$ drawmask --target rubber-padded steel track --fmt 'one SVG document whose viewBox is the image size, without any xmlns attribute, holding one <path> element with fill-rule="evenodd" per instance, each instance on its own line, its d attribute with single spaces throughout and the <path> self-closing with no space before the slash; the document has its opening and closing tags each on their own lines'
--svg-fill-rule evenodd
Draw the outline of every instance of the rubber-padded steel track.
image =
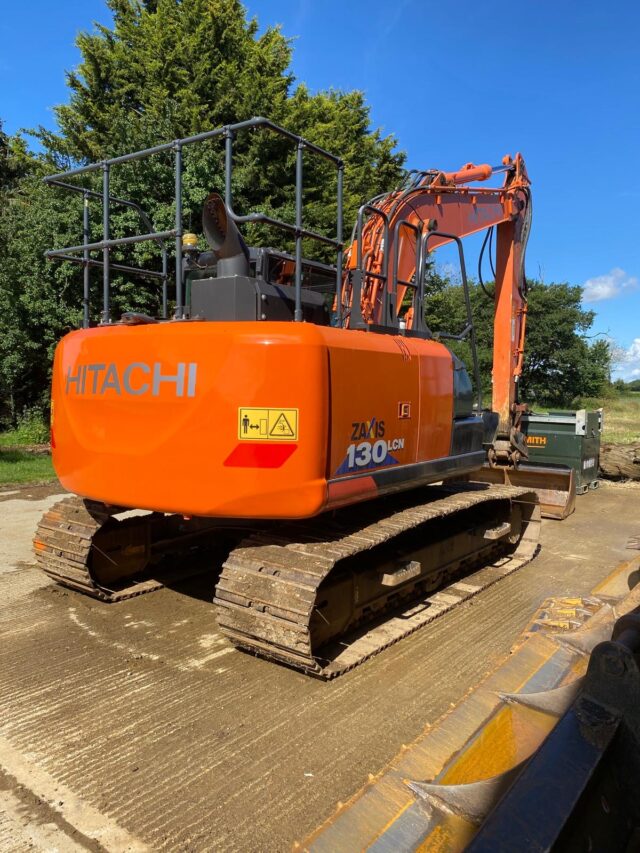
<svg viewBox="0 0 640 853">
<path fill-rule="evenodd" d="M 369 521 L 365 508 L 357 523 L 330 522 L 326 518 L 283 526 L 276 534 L 264 533 L 254 534 L 232 551 L 224 564 L 215 597 L 217 621 L 222 631 L 236 646 L 324 678 L 330 678 L 350 669 L 416 630 L 528 562 L 536 551 L 539 533 L 540 513 L 535 494 L 526 489 L 504 486 L 467 485 L 431 487 L 429 501 L 393 512 L 380 519 L 380 507 L 369 509 Z M 367 630 L 361 628 L 355 636 L 343 636 L 319 650 L 314 649 L 310 626 L 321 584 L 342 562 L 359 554 L 370 554 L 375 561 L 373 550 L 429 523 L 501 499 L 526 506 L 521 537 L 515 546 L 502 539 L 489 564 L 467 559 L 442 566 L 445 582 L 464 577 L 425 597 Z M 397 600 L 389 596 L 389 607 L 399 608 Z"/>
<path fill-rule="evenodd" d="M 102 503 L 75 496 L 60 501 L 44 514 L 38 525 L 34 539 L 34 551 L 38 565 L 47 575 L 60 584 L 106 602 L 120 601 L 161 588 L 169 578 L 183 577 L 197 570 L 202 572 L 202 566 L 196 566 L 193 560 L 180 563 L 177 570 L 165 570 L 156 577 L 145 577 L 144 572 L 135 572 L 133 577 L 123 577 L 114 582 L 101 582 L 92 569 L 95 553 L 100 552 L 103 564 L 114 562 L 110 555 L 100 549 L 100 535 L 108 521 L 124 510 L 117 507 L 107 507 Z M 150 540 L 150 532 L 153 528 L 156 533 L 170 527 L 174 517 L 151 513 L 136 520 L 146 529 L 144 539 Z M 131 551 L 142 550 L 140 545 L 128 545 L 125 541 L 123 554 L 118 556 L 125 557 L 127 545 Z M 171 543 L 171 535 L 167 529 L 168 536 L 167 543 Z"/>
<path fill-rule="evenodd" d="M 237 547 L 224 549 L 226 557 L 213 600 L 220 629 L 238 647 L 327 679 L 354 667 L 528 562 L 536 551 L 541 516 L 534 492 L 516 487 L 464 484 L 436 487 L 364 504 L 330 516 L 253 530 Z M 56 582 L 106 602 L 118 601 L 158 589 L 168 577 L 166 565 L 161 576 L 140 572 L 137 553 L 162 555 L 168 549 L 177 559 L 169 560 L 168 575 L 183 577 L 212 564 L 207 554 L 190 549 L 195 539 L 213 533 L 206 518 L 184 525 L 178 517 L 155 513 L 125 522 L 110 521 L 123 510 L 72 496 L 53 506 L 41 519 L 33 542 L 38 566 Z M 356 607 L 345 631 L 331 630 L 332 637 L 322 648 L 314 637 L 314 618 L 326 621 L 320 603 L 328 587 L 321 585 L 331 575 L 330 584 L 355 557 L 368 572 L 383 564 L 383 545 L 402 552 L 410 536 L 424 547 L 440 534 L 439 520 L 450 526 L 446 541 L 456 540 L 484 516 L 494 517 L 491 501 L 512 507 L 512 516 L 523 519 L 516 543 L 510 536 L 485 536 L 475 550 L 451 556 L 445 548 L 435 566 L 430 563 L 424 585 L 385 588 L 372 611 Z M 120 574 L 113 583 L 104 580 L 113 566 Z M 127 538 L 134 525 L 137 535 Z"/>
<path fill-rule="evenodd" d="M 109 593 L 101 590 L 92 579 L 88 569 L 93 537 L 102 525 L 106 523 L 113 513 L 103 504 L 84 500 L 80 497 L 74 496 L 58 502 L 42 516 L 38 525 L 34 539 L 34 551 L 38 566 L 50 577 L 59 583 L 102 600 L 110 600 Z"/>
</svg>

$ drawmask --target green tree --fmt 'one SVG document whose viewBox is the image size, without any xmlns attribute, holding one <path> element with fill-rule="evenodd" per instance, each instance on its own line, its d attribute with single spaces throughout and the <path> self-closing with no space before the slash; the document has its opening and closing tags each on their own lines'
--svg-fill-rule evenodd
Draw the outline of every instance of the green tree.
<svg viewBox="0 0 640 853">
<path fill-rule="evenodd" d="M 276 27 L 259 34 L 256 20 L 248 20 L 240 0 L 109 0 L 114 25 L 78 35 L 81 64 L 67 75 L 69 100 L 56 108 L 57 130 L 38 129 L 41 154 L 29 155 L 16 139 L 0 138 L 0 394 L 5 402 L 4 417 L 14 419 L 27 407 L 47 402 L 51 358 L 57 339 L 80 323 L 82 280 L 81 269 L 68 263 L 44 262 L 45 249 L 81 243 L 81 199 L 41 185 L 44 174 L 142 148 L 262 114 L 342 156 L 345 163 L 345 237 L 349 232 L 358 207 L 364 200 L 397 184 L 403 175 L 404 154 L 396 151 L 394 138 L 370 129 L 369 109 L 361 92 L 328 91 L 315 94 L 296 84 L 290 70 L 291 44 Z M 278 137 L 262 133 L 244 133 L 234 141 L 234 207 L 240 214 L 259 209 L 277 218 L 294 220 L 295 151 Z M 112 193 L 136 201 L 148 212 L 157 230 L 174 227 L 172 155 L 165 154 L 112 169 Z M 199 232 L 202 202 L 207 193 L 223 186 L 222 144 L 214 142 L 184 150 L 184 226 Z M 335 226 L 336 175 L 328 165 L 305 156 L 305 226 L 329 233 Z M 160 296 L 157 285 L 115 275 L 112 288 L 113 316 L 126 309 L 157 313 Z M 159 248 L 153 242 L 114 250 L 113 260 L 160 268 Z M 134 211 L 113 207 L 111 219 L 112 237 L 140 230 Z M 290 247 L 281 234 L 254 226 L 242 229 L 249 244 Z M 92 317 L 99 317 L 100 272 L 92 273 Z M 100 202 L 91 205 L 92 236 L 97 239 L 101 228 Z M 100 174 L 83 177 L 83 186 L 100 189 Z M 305 245 L 305 254 L 327 257 L 313 245 Z"/>
<path fill-rule="evenodd" d="M 14 190 L 20 179 L 29 172 L 29 157 L 24 139 L 21 135 L 9 136 L 3 131 L 3 123 L 0 118 L 0 195 L 5 195 Z"/>
<path fill-rule="evenodd" d="M 583 368 L 581 372 L 582 391 L 580 396 L 591 397 L 597 397 L 609 390 L 611 382 L 612 348 L 609 341 L 601 339 L 586 345 Z"/>
<path fill-rule="evenodd" d="M 54 264 L 45 261 L 43 255 L 62 231 L 65 237 L 76 230 L 81 211 L 78 199 L 69 200 L 51 192 L 42 184 L 43 164 L 33 158 L 27 173 L 11 189 L 0 192 L 0 422 L 14 424 L 27 408 L 45 409 L 48 403 L 50 368 L 55 346 L 62 334 L 79 324 L 81 317 L 81 305 L 79 301 L 77 268 L 68 263 Z"/>
<path fill-rule="evenodd" d="M 601 339 L 590 343 L 584 337 L 594 319 L 594 312 L 585 310 L 581 305 L 582 289 L 565 283 L 544 284 L 532 280 L 529 287 L 526 343 L 520 394 L 521 401 L 535 405 L 570 406 L 576 397 L 598 396 L 608 386 L 611 361 L 610 345 Z M 470 296 L 477 339 L 478 358 L 485 404 L 489 405 L 491 397 L 491 374 L 493 355 L 493 303 L 476 283 L 470 282 Z M 440 289 L 429 298 L 425 317 L 432 330 L 460 332 L 466 323 L 466 315 L 462 287 L 457 285 Z M 471 372 L 471 355 L 469 343 L 454 343 L 452 349 L 465 361 Z"/>
<path fill-rule="evenodd" d="M 552 405 L 570 405 L 573 399 L 582 396 L 597 396 L 608 383 L 611 356 L 609 346 L 605 341 L 588 342 L 584 336 L 592 325 L 595 313 L 582 307 L 582 288 L 564 283 L 545 285 L 539 282 L 532 282 L 528 296 L 527 339 L 522 378 L 522 395 L 524 400 Z"/>
<path fill-rule="evenodd" d="M 269 28 L 260 36 L 256 19 L 248 20 L 240 0 L 159 0 L 150 4 L 133 0 L 107 0 L 113 14 L 113 27 L 98 26 L 95 33 L 80 33 L 77 42 L 83 58 L 78 68 L 67 75 L 70 101 L 55 108 L 60 132 L 40 131 L 40 139 L 60 162 L 93 161 L 246 119 L 261 114 L 341 156 L 345 162 L 345 226 L 348 230 L 363 199 L 392 188 L 402 177 L 403 154 L 394 151 L 395 140 L 369 128 L 369 110 L 362 93 L 330 91 L 312 95 L 303 84 L 294 89 L 294 78 L 290 71 L 291 45 L 278 28 Z M 295 153 L 291 144 L 266 133 L 243 133 L 234 141 L 234 204 L 240 212 L 258 209 L 290 221 L 294 218 Z M 172 174 L 168 157 L 161 156 L 113 172 L 114 187 L 147 208 L 160 227 L 171 223 Z M 198 223 L 203 196 L 213 188 L 222 186 L 222 141 L 185 150 L 185 220 Z M 331 232 L 335 222 L 336 176 L 330 167 L 309 156 L 305 163 L 305 199 L 310 227 Z M 251 243 L 272 235 L 254 227 L 244 232 Z"/>
</svg>

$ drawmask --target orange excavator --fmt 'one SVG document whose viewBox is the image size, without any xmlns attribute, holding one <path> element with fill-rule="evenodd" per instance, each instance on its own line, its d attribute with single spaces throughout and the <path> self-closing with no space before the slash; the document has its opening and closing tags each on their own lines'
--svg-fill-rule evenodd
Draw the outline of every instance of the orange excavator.
<svg viewBox="0 0 640 853">
<path fill-rule="evenodd" d="M 84 267 L 84 324 L 59 342 L 53 369 L 51 437 L 54 466 L 63 486 L 74 493 L 43 515 L 33 544 L 39 565 L 58 582 L 104 601 L 115 601 L 159 587 L 167 577 L 207 566 L 220 569 L 213 598 L 219 628 L 236 646 L 326 678 L 347 670 L 518 568 L 534 555 L 538 539 L 542 477 L 532 488 L 521 468 L 527 449 L 518 427 L 517 381 L 522 367 L 526 312 L 524 255 L 531 217 L 531 194 L 523 158 L 505 158 L 499 167 L 467 165 L 457 172 L 413 172 L 403 187 L 362 205 L 343 264 L 341 159 L 261 117 L 53 176 L 47 182 L 84 195 L 86 210 L 92 197 L 102 198 L 103 239 L 91 242 L 86 214 L 83 244 L 51 250 L 47 256 L 79 261 Z M 238 215 L 232 208 L 233 140 L 246 130 L 279 134 L 296 146 L 296 221 L 288 224 L 260 212 Z M 174 152 L 176 228 L 157 233 L 138 207 L 146 232 L 112 238 L 109 210 L 116 204 L 136 205 L 110 194 L 110 173 L 121 164 L 163 152 Z M 460 238 L 493 227 L 497 229 L 493 411 L 482 409 L 474 330 Z M 198 238 L 182 229 L 182 154 L 187 147 L 215 137 L 225 141 L 225 197 L 212 192 L 203 202 L 203 231 L 211 250 L 199 251 Z M 467 324 L 461 332 L 432 334 L 425 321 L 428 256 L 447 241 L 459 245 Z M 321 157 L 337 169 L 336 237 L 309 230 L 303 222 L 304 158 Z M 159 278 L 163 289 L 163 317 L 126 313 L 115 323 L 110 316 L 110 275 L 113 270 Z M 260 221 L 294 236 L 295 254 L 246 246 L 236 225 Z M 136 269 L 114 262 L 109 253 L 119 245 L 153 239 L 162 248 L 162 271 Z M 91 325 L 89 273 L 93 265 L 102 268 L 103 296 L 101 323 Z M 467 370 L 442 341 L 470 338 L 476 393 Z M 303 259 L 303 240 L 321 242 L 336 251 L 335 265 Z M 167 240 L 176 244 L 175 311 L 168 317 Z M 76 181 L 95 172 L 102 173 L 102 193 Z M 496 171 L 505 174 L 500 188 L 477 187 Z"/>
</svg>

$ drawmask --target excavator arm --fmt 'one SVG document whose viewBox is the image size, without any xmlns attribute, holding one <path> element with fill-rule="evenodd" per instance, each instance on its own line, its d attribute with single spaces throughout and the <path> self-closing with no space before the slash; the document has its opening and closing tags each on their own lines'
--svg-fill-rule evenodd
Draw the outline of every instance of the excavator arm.
<svg viewBox="0 0 640 853">
<path fill-rule="evenodd" d="M 496 244 L 492 386 L 492 408 L 499 418 L 497 437 L 488 453 L 488 470 L 481 475 L 486 481 L 535 486 L 547 515 L 560 518 L 570 514 L 574 505 L 575 486 L 570 470 L 520 464 L 528 457 L 525 437 L 520 430 L 520 419 L 528 407 L 518 401 L 518 384 L 523 368 L 527 312 L 526 283 L 524 263 L 532 212 L 530 182 L 522 155 L 505 156 L 499 166 L 466 164 L 457 172 L 413 172 L 404 186 L 372 200 L 360 209 L 352 241 L 346 253 L 340 312 L 350 327 L 390 327 L 429 334 L 424 322 L 425 272 L 428 253 L 447 243 L 456 242 L 469 235 L 495 228 Z M 500 172 L 504 175 L 501 187 L 479 186 Z"/>
<path fill-rule="evenodd" d="M 407 185 L 365 205 L 368 218 L 358 227 L 346 256 L 346 269 L 343 293 L 346 315 L 354 317 L 352 275 L 361 267 L 363 281 L 358 318 L 371 325 L 401 322 L 408 289 L 418 287 L 427 253 L 453 240 L 495 227 L 497 235 L 493 379 L 493 408 L 500 417 L 500 432 L 508 434 L 513 426 L 517 395 L 517 382 L 522 369 L 527 308 L 524 269 L 524 256 L 531 214 L 530 183 L 522 156 L 518 154 L 515 158 L 505 157 L 501 166 L 465 164 L 458 172 L 422 172 L 414 174 Z M 478 187 L 471 184 L 487 181 L 495 172 L 503 172 L 505 176 L 501 187 Z M 417 326 L 416 310 L 411 304 L 404 315 L 404 326 L 409 329 Z M 385 303 L 391 306 L 385 318 Z"/>
</svg>

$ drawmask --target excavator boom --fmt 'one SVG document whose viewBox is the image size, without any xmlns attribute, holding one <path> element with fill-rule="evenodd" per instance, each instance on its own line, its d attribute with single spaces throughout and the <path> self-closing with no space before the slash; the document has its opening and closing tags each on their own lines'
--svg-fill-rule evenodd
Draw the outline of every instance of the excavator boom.
<svg viewBox="0 0 640 853">
<path fill-rule="evenodd" d="M 532 204 L 530 183 L 522 155 L 514 157 L 505 156 L 500 166 L 466 164 L 456 172 L 416 172 L 404 186 L 362 207 L 351 244 L 346 254 L 346 267 L 343 286 L 344 310 L 350 324 L 357 328 L 389 326 L 429 335 L 426 323 L 425 269 L 428 253 L 452 241 L 458 243 L 469 323 L 461 336 L 444 334 L 443 338 L 470 337 L 479 403 L 480 376 L 477 367 L 474 330 L 470 310 L 461 240 L 469 235 L 495 228 L 496 244 L 492 386 L 492 409 L 498 416 L 498 430 L 488 453 L 488 462 L 473 478 L 483 481 L 533 487 L 539 494 L 545 516 L 564 519 L 575 506 L 575 484 L 571 467 L 528 465 L 526 441 L 520 429 L 520 419 L 529 407 L 519 402 L 519 382 L 523 368 L 527 312 L 525 254 L 531 223 Z M 476 186 L 498 173 L 505 173 L 501 187 Z"/>
</svg>

